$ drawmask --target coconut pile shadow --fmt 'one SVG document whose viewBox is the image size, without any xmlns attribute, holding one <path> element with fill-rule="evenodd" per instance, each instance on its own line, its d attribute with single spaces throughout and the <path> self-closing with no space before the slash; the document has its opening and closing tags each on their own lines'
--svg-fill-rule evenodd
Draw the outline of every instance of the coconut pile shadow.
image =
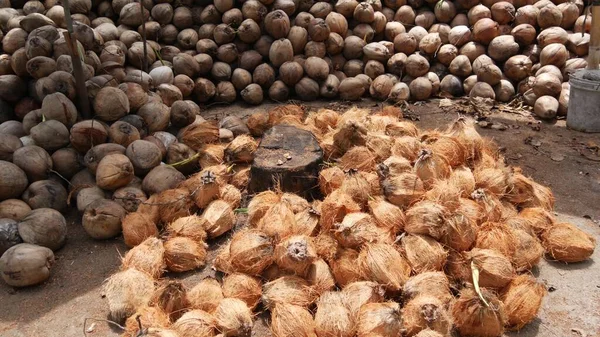
<svg viewBox="0 0 600 337">
<path fill-rule="evenodd" d="M 256 313 L 270 311 L 269 326 L 274 336 L 398 336 L 443 337 L 456 333 L 461 336 L 500 336 L 506 330 L 518 330 L 535 319 L 546 291 L 530 272 L 544 256 L 571 264 L 588 259 L 595 249 L 595 240 L 572 224 L 555 222 L 553 214 L 554 200 L 551 190 L 524 176 L 519 168 L 507 166 L 496 145 L 478 134 L 471 119 L 460 117 L 444 130 L 420 130 L 411 122 L 403 121 L 401 109 L 389 106 L 372 112 L 354 107 L 342 114 L 325 109 L 308 114 L 295 105 L 285 105 L 250 116 L 246 123 L 249 133 L 258 138 L 273 125 L 286 124 L 312 132 L 322 147 L 325 161 L 318 180 L 323 199 L 310 201 L 283 191 L 264 191 L 251 197 L 247 205 L 241 199 L 250 178 L 248 164 L 259 142 L 248 134 L 241 134 L 219 151 L 207 144 L 210 133 L 199 126 L 187 139 L 207 148 L 203 170 L 177 184 L 150 197 L 122 219 L 124 240 L 131 249 L 124 255 L 121 271 L 111 276 L 104 286 L 111 319 L 125 323 L 125 336 L 138 336 L 141 330 L 148 337 L 251 336 Z M 203 267 L 218 270 L 217 279 L 205 278 L 189 289 L 179 281 L 165 277 L 165 272 L 200 271 Z M 213 261 L 207 261 L 207 247 L 221 236 L 229 236 Z M 239 213 L 247 213 L 245 226 L 233 230 Z"/>
</svg>

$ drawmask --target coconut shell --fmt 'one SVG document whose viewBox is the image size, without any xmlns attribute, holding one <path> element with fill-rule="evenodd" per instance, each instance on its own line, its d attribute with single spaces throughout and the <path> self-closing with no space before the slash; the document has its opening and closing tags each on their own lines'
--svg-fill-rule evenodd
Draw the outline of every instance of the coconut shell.
<svg viewBox="0 0 600 337">
<path fill-rule="evenodd" d="M 472 265 L 479 269 L 480 275 L 479 283 L 481 287 L 501 288 L 507 285 L 515 276 L 515 272 L 508 258 L 494 250 L 474 248 L 468 253 L 468 257 Z"/>
<path fill-rule="evenodd" d="M 344 296 L 339 292 L 330 291 L 324 293 L 319 299 L 317 305 L 317 310 L 315 314 L 315 323 L 317 336 L 326 336 L 351 337 L 355 335 L 355 323 L 350 312 L 344 305 Z"/>
<path fill-rule="evenodd" d="M 445 336 L 450 334 L 452 327 L 452 318 L 446 310 L 444 303 L 435 297 L 425 295 L 421 295 L 409 301 L 402 310 L 402 327 L 407 336 L 413 336 L 423 330 L 428 329 L 436 331 Z"/>
<path fill-rule="evenodd" d="M 226 298 L 221 300 L 214 313 L 215 322 L 218 330 L 222 332 L 226 336 L 246 336 L 250 334 L 253 324 L 252 312 L 245 303 L 241 300 L 233 298 Z"/>
<path fill-rule="evenodd" d="M 234 271 L 245 273 L 251 275 L 258 275 L 272 263 L 274 250 L 273 241 L 266 233 L 256 230 L 244 230 L 234 234 L 230 244 L 229 257 L 229 261 Z"/>
<path fill-rule="evenodd" d="M 370 303 L 376 303 L 384 301 L 385 290 L 384 286 L 375 282 L 367 281 L 359 281 L 350 283 L 343 287 L 341 293 L 344 305 L 350 312 L 352 318 L 356 320 L 359 316 L 361 307 Z"/>
<path fill-rule="evenodd" d="M 406 300 L 410 300 L 420 296 L 431 296 L 436 298 L 445 304 L 449 304 L 454 298 L 450 290 L 450 285 L 447 277 L 443 272 L 435 271 L 430 272 L 425 272 L 415 275 L 408 279 L 403 288 L 403 298 Z"/>
<path fill-rule="evenodd" d="M 362 305 L 357 321 L 357 336 L 361 337 L 368 336 L 393 336 L 400 335 L 402 330 L 400 310 L 400 304 L 393 302 L 388 302 L 386 303 L 373 303 Z"/>
<path fill-rule="evenodd" d="M 140 332 L 140 326 L 137 319 L 141 322 L 141 327 L 165 328 L 169 326 L 170 324 L 169 316 L 160 308 L 153 306 L 142 306 L 136 310 L 135 314 L 131 315 L 125 322 L 125 330 L 122 336 L 127 337 L 136 337 Z"/>
<path fill-rule="evenodd" d="M 0 202 L 0 219 L 4 218 L 19 221 L 29 214 L 32 211 L 29 205 L 23 201 L 18 199 L 8 199 Z"/>
<path fill-rule="evenodd" d="M 221 286 L 217 280 L 210 278 L 205 278 L 199 282 L 187 292 L 187 297 L 192 308 L 204 311 L 212 314 L 224 297 Z"/>
<path fill-rule="evenodd" d="M 455 327 L 460 334 L 466 336 L 485 336 L 489 337 L 502 335 L 506 321 L 502 303 L 493 292 L 485 288 L 481 289 L 482 295 L 489 305 L 484 304 L 473 288 L 466 288 L 460 292 L 459 297 L 453 305 L 451 311 Z"/>
<path fill-rule="evenodd" d="M 23 287 L 37 284 L 42 282 L 50 277 L 50 269 L 54 263 L 54 255 L 51 249 L 27 243 L 18 243 L 5 251 L 0 259 L 0 269 L 3 279 L 9 286 L 18 287 Z M 5 242 L 1 242 L 3 247 Z M 14 228 L 15 233 L 18 230 Z M 3 227 L 2 231 L 5 233 Z"/>
<path fill-rule="evenodd" d="M 504 289 L 501 295 L 503 310 L 505 314 L 508 327 L 512 330 L 519 330 L 527 324 L 533 321 L 536 317 L 541 306 L 543 298 L 546 294 L 546 290 L 544 285 L 538 282 L 530 275 L 525 274 L 517 277 Z"/>
<path fill-rule="evenodd" d="M 297 305 L 306 308 L 314 302 L 316 294 L 307 281 L 296 276 L 284 276 L 269 282 L 268 282 L 263 285 L 262 298 L 263 305 L 272 310 L 275 305 L 282 303 Z"/>
<path fill-rule="evenodd" d="M 177 332 L 179 337 L 206 337 L 213 336 L 215 332 L 215 324 L 214 317 L 206 311 L 198 310 L 194 310 L 184 313 L 171 327 Z"/>
<path fill-rule="evenodd" d="M 112 275 L 104 285 L 104 291 L 108 304 L 111 319 L 117 322 L 122 322 L 127 318 L 135 313 L 138 307 L 147 306 L 155 289 L 155 284 L 153 279 L 147 274 L 135 269 L 127 269 Z"/>
<path fill-rule="evenodd" d="M 177 272 L 182 272 L 200 268 L 205 264 L 206 254 L 206 250 L 205 243 L 200 243 L 185 237 L 175 237 L 167 239 L 164 244 L 165 252 L 164 256 L 167 267 L 170 271 Z"/>
<path fill-rule="evenodd" d="M 558 223 L 546 230 L 542 235 L 542 243 L 549 255 L 556 260 L 570 263 L 583 261 L 589 258 L 594 253 L 596 242 L 595 238 L 570 223 Z"/>
<path fill-rule="evenodd" d="M 388 290 L 395 291 L 399 291 L 410 275 L 410 266 L 404 257 L 391 245 L 383 243 L 375 243 L 373 244 L 366 244 L 359 254 L 358 261 L 362 274 L 371 280 L 385 285 Z"/>
<path fill-rule="evenodd" d="M 408 262 L 414 272 L 418 274 L 427 271 L 438 271 L 442 269 L 446 261 L 447 253 L 441 244 L 428 236 L 422 235 L 414 235 L 410 234 L 405 236 L 401 240 L 401 246 Z"/>
</svg>

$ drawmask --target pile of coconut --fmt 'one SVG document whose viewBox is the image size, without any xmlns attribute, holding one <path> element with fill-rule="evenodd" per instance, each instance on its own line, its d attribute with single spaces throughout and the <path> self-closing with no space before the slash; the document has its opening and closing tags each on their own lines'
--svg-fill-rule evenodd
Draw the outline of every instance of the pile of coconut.
<svg viewBox="0 0 600 337">
<path fill-rule="evenodd" d="M 240 99 L 250 104 L 260 104 L 266 98 L 281 102 L 293 97 L 308 101 L 320 98 L 330 99 L 357 100 L 365 96 L 396 102 L 404 100 L 423 100 L 436 96 L 478 96 L 506 102 L 520 96 L 543 119 L 567 114 L 569 94 L 569 73 L 586 66 L 592 17 L 584 15 L 584 0 L 512 0 L 508 1 L 480 0 L 384 0 L 322 2 L 283 0 L 249 0 L 239 4 L 234 0 L 132 1 L 71 0 L 70 5 L 78 53 L 84 64 L 83 70 L 89 97 L 92 103 L 103 87 L 119 88 L 123 91 L 152 90 L 152 96 L 161 96 L 163 105 L 155 106 L 159 119 L 143 108 L 140 114 L 146 123 L 158 125 L 168 119 L 166 110 L 175 100 L 188 99 L 201 103 L 231 103 Z M 75 102 L 76 94 L 70 49 L 63 35 L 66 27 L 65 10 L 56 0 L 2 2 L 0 10 L 2 53 L 0 57 L 0 121 L 13 120 L 40 123 L 39 110 L 45 96 L 59 91 Z M 109 104 L 116 104 L 121 109 L 136 111 L 147 102 L 140 99 L 125 109 L 115 96 L 114 103 L 103 100 L 93 109 L 97 115 L 111 114 Z"/>
<path fill-rule="evenodd" d="M 399 108 L 389 107 L 374 112 L 353 108 L 343 114 L 324 109 L 305 116 L 297 106 L 279 106 L 268 113 L 256 114 L 246 124 L 257 137 L 271 125 L 286 124 L 312 131 L 324 150 L 325 161 L 318 180 L 322 199 L 307 200 L 297 195 L 277 190 L 258 193 L 246 203 L 239 198 L 247 183 L 226 164 L 215 162 L 171 188 L 154 195 L 125 216 L 122 223 L 125 242 L 132 247 L 123 257 L 121 270 L 107 280 L 104 291 L 112 320 L 125 323 L 125 336 L 138 336 L 141 328 L 148 336 L 250 336 L 258 313 L 269 311 L 268 325 L 274 336 L 450 336 L 454 330 L 461 336 L 500 336 L 506 330 L 519 330 L 535 318 L 547 290 L 530 273 L 544 255 L 551 259 L 571 263 L 587 260 L 595 249 L 595 239 L 571 224 L 557 222 L 553 216 L 554 198 L 550 190 L 523 175 L 519 168 L 507 166 L 494 143 L 479 136 L 471 119 L 459 118 L 445 130 L 421 131 L 413 123 L 402 120 Z M 218 271 L 216 278 L 206 278 L 188 287 L 174 273 L 198 271 L 208 267 Z M 251 160 L 256 144 L 252 137 L 241 134 L 231 143 L 245 144 L 234 154 Z M 207 248 L 218 244 L 217 257 L 207 260 Z"/>
</svg>

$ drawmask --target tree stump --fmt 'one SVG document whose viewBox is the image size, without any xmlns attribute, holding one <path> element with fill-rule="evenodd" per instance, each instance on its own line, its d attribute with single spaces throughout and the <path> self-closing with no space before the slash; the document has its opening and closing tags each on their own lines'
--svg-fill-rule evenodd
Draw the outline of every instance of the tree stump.
<svg viewBox="0 0 600 337">
<path fill-rule="evenodd" d="M 287 125 L 276 125 L 265 133 L 256 151 L 251 169 L 251 176 L 249 184 L 250 193 L 256 193 L 277 187 L 284 191 L 298 194 L 308 199 L 313 199 L 319 196 L 318 179 L 319 169 L 323 159 L 323 152 L 314 136 L 311 132 Z"/>
</svg>

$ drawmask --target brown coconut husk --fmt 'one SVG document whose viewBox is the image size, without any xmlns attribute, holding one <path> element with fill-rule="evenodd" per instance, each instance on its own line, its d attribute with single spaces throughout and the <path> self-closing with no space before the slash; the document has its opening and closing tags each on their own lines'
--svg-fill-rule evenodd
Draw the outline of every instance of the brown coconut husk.
<svg viewBox="0 0 600 337">
<path fill-rule="evenodd" d="M 252 309 L 256 307 L 260 301 L 262 293 L 261 283 L 259 279 L 240 273 L 234 273 L 226 276 L 223 280 L 222 290 L 225 298 L 237 298 L 243 301 Z"/>
<path fill-rule="evenodd" d="M 205 121 L 200 123 L 191 125 L 185 129 L 181 136 L 180 141 L 197 151 L 202 149 L 202 147 L 206 144 L 217 142 L 219 139 L 219 128 L 214 124 L 208 121 Z"/>
<path fill-rule="evenodd" d="M 307 209 L 299 213 L 295 214 L 295 226 L 293 229 L 293 235 L 302 235 L 313 236 L 318 233 L 318 226 L 320 219 L 320 204 L 317 210 L 315 207 L 311 206 Z"/>
<path fill-rule="evenodd" d="M 225 160 L 224 161 L 225 155 L 225 145 L 221 144 L 206 144 L 200 149 L 198 162 L 202 168 L 206 168 L 222 164 Z"/>
<path fill-rule="evenodd" d="M 365 121 L 365 125 L 370 132 L 377 133 L 384 133 L 388 125 L 398 122 L 398 118 L 394 116 L 384 115 L 368 115 Z"/>
<path fill-rule="evenodd" d="M 411 270 L 409 263 L 406 260 L 392 245 L 381 243 L 374 243 L 372 244 L 366 244 L 360 253 L 358 259 L 359 267 L 363 275 L 369 280 L 383 284 L 388 289 L 392 291 L 399 291 L 410 276 Z"/>
<path fill-rule="evenodd" d="M 150 327 L 167 328 L 170 324 L 169 316 L 161 309 L 155 306 L 142 306 L 136 310 L 135 314 L 131 315 L 125 322 L 125 329 L 121 337 L 137 337 L 140 332 L 140 324 L 141 322 L 142 329 Z M 140 322 L 138 324 L 138 316 Z"/>
<path fill-rule="evenodd" d="M 281 118 L 285 116 L 291 115 L 296 117 L 301 120 L 305 119 L 304 118 L 304 110 L 302 106 L 292 104 L 284 105 L 277 106 L 272 109 L 268 112 L 269 117 L 268 124 L 273 125 L 278 124 Z"/>
<path fill-rule="evenodd" d="M 213 313 L 217 330 L 221 332 L 224 336 L 250 336 L 253 324 L 253 316 L 249 307 L 241 300 L 234 298 L 226 298 L 221 301 Z"/>
<path fill-rule="evenodd" d="M 282 200 L 272 205 L 261 219 L 257 227 L 257 228 L 273 238 L 277 241 L 292 234 L 295 227 L 295 216 L 288 203 Z"/>
<path fill-rule="evenodd" d="M 531 207 L 522 209 L 518 216 L 522 225 L 528 226 L 530 231 L 536 235 L 540 236 L 547 230 L 553 226 L 554 222 L 554 218 L 552 214 L 547 210 L 541 207 Z"/>
<path fill-rule="evenodd" d="M 343 287 L 342 291 L 343 301 L 345 306 L 350 312 L 352 318 L 354 319 L 358 318 L 361 307 L 365 304 L 383 302 L 385 299 L 385 287 L 382 285 L 375 282 L 367 281 L 359 281 L 350 283 Z"/>
<path fill-rule="evenodd" d="M 213 269 L 214 269 L 227 274 L 233 272 L 233 267 L 231 266 L 230 251 L 230 242 L 227 242 L 222 246 L 218 249 L 217 253 L 213 262 Z"/>
<path fill-rule="evenodd" d="M 232 229 L 235 224 L 236 218 L 232 208 L 231 208 L 230 204 L 223 200 L 215 200 L 209 204 L 203 212 L 202 217 L 205 221 L 205 229 L 209 238 L 215 238 L 220 236 L 226 232 Z"/>
<path fill-rule="evenodd" d="M 380 196 L 369 201 L 368 204 L 369 212 L 377 225 L 388 230 L 392 233 L 398 233 L 404 229 L 405 220 L 405 216 L 400 208 L 386 201 Z"/>
<path fill-rule="evenodd" d="M 471 193 L 475 190 L 475 179 L 473 173 L 469 167 L 465 166 L 461 166 L 453 169 L 453 170 L 448 180 L 453 185 L 461 191 L 461 196 L 466 198 L 470 197 Z"/>
<path fill-rule="evenodd" d="M 401 335 L 402 325 L 400 305 L 394 302 L 388 302 L 384 303 L 369 303 L 361 307 L 357 322 L 357 337 L 378 336 L 397 336 Z"/>
<path fill-rule="evenodd" d="M 467 254 L 471 264 L 479 270 L 479 285 L 483 287 L 497 288 L 501 288 L 507 285 L 515 276 L 515 272 L 508 258 L 502 254 L 494 250 L 474 248 L 469 252 Z M 470 278 L 464 281 L 472 282 Z"/>
<path fill-rule="evenodd" d="M 391 156 L 391 148 L 394 143 L 394 138 L 391 137 L 384 134 L 374 133 L 369 133 L 367 137 L 366 146 L 371 152 L 375 157 L 376 162 L 380 163 L 386 159 Z"/>
<path fill-rule="evenodd" d="M 262 278 L 265 282 L 272 281 L 284 276 L 291 276 L 291 273 L 287 271 L 282 269 L 276 264 L 271 264 L 270 266 L 265 269 L 261 275 L 261 280 Z"/>
<path fill-rule="evenodd" d="M 443 156 L 447 159 L 449 164 L 453 167 L 458 167 L 466 164 L 467 156 L 467 150 L 465 146 L 457 139 L 453 137 L 446 136 L 440 135 L 441 136 L 434 137 L 427 140 L 426 143 L 428 143 L 428 148 L 433 152 Z"/>
<path fill-rule="evenodd" d="M 272 126 L 269 122 L 269 114 L 265 112 L 257 112 L 250 115 L 247 120 L 246 124 L 252 135 L 257 136 L 257 137 L 262 136 L 264 132 Z"/>
<path fill-rule="evenodd" d="M 130 213 L 125 216 L 122 221 L 122 228 L 125 244 L 129 247 L 134 247 L 144 242 L 148 238 L 158 236 L 158 229 L 155 223 L 144 214 L 139 211 Z"/>
<path fill-rule="evenodd" d="M 389 202 L 404 209 L 421 198 L 424 192 L 423 182 L 421 181 L 419 177 L 411 173 L 403 173 L 399 175 L 387 177 L 382 183 L 383 192 Z"/>
<path fill-rule="evenodd" d="M 467 217 L 476 224 L 479 224 L 483 222 L 484 215 L 483 212 L 483 208 L 477 201 L 470 199 L 464 198 L 460 198 L 460 206 L 457 210 L 457 212 L 462 214 Z"/>
<path fill-rule="evenodd" d="M 476 184 L 476 188 L 481 188 L 485 190 L 498 196 L 503 196 L 508 188 L 508 184 L 509 174 L 508 169 L 504 168 L 476 168 L 473 172 Z"/>
<path fill-rule="evenodd" d="M 322 232 L 312 239 L 318 256 L 324 259 L 325 261 L 330 262 L 336 258 L 338 252 L 341 248 L 337 240 L 333 237 L 332 233 Z"/>
<path fill-rule="evenodd" d="M 284 303 L 296 305 L 307 308 L 315 301 L 316 293 L 311 287 L 307 281 L 297 276 L 283 276 L 267 283 L 263 285 L 262 297 L 261 299 L 264 306 L 271 310 L 272 310 L 277 303 Z"/>
<path fill-rule="evenodd" d="M 336 130 L 334 130 L 332 134 L 333 140 L 333 146 L 334 152 L 342 155 L 355 146 L 362 146 L 366 145 L 368 131 L 360 121 L 356 120 L 343 121 L 338 122 L 338 126 Z M 323 139 L 327 139 L 326 135 Z M 347 111 L 344 116 L 347 114 Z"/>
<path fill-rule="evenodd" d="M 448 254 L 442 245 L 429 236 L 408 234 L 402 237 L 401 242 L 402 249 L 413 271 L 417 274 L 428 271 L 438 271 L 442 270 L 447 258 Z"/>
<path fill-rule="evenodd" d="M 187 298 L 190 304 L 190 307 L 195 309 L 202 310 L 212 314 L 220 302 L 224 297 L 221 286 L 218 281 L 212 278 L 205 278 L 199 282 L 187 292 Z"/>
<path fill-rule="evenodd" d="M 170 280 L 162 282 L 155 291 L 150 302 L 150 305 L 160 308 L 168 315 L 171 321 L 176 321 L 190 306 L 187 296 L 187 291 L 183 284 L 180 281 Z"/>
<path fill-rule="evenodd" d="M 249 135 L 244 134 L 238 136 L 232 140 L 224 150 L 226 160 L 228 161 L 238 163 L 248 163 L 252 162 L 254 158 L 254 154 L 258 147 L 258 143 L 253 137 Z"/>
<path fill-rule="evenodd" d="M 401 108 L 396 106 L 393 106 L 389 105 L 391 106 L 386 106 L 384 107 L 380 110 L 375 112 L 376 115 L 387 116 L 391 116 L 397 118 L 403 118 L 403 113 Z"/>
<path fill-rule="evenodd" d="M 315 323 L 317 336 L 351 337 L 355 335 L 356 327 L 355 321 L 350 312 L 344 304 L 344 295 L 340 292 L 329 291 L 322 294 L 318 301 L 315 316 Z"/>
<path fill-rule="evenodd" d="M 281 196 L 281 201 L 287 203 L 288 206 L 292 211 L 295 214 L 299 213 L 309 208 L 311 206 L 310 205 L 308 201 L 302 197 L 292 193 L 283 193 Z"/>
<path fill-rule="evenodd" d="M 330 268 L 328 264 L 324 260 L 319 258 L 314 261 L 310 266 L 306 274 L 306 278 L 314 290 L 318 295 L 322 294 L 323 292 L 331 290 L 335 288 L 335 280 Z"/>
<path fill-rule="evenodd" d="M 445 305 L 449 304 L 454 298 L 451 293 L 449 281 L 444 272 L 436 271 L 424 272 L 411 277 L 407 281 L 404 285 L 402 295 L 404 300 L 407 301 L 423 295 L 435 297 Z"/>
<path fill-rule="evenodd" d="M 448 277 L 456 283 L 461 284 L 467 281 L 464 280 L 471 280 L 472 272 L 468 256 L 468 252 L 449 251 L 447 261 L 444 270 Z"/>
<path fill-rule="evenodd" d="M 512 217 L 514 217 L 518 215 L 519 211 L 515 205 L 505 200 L 501 200 L 503 208 L 502 214 L 502 218 L 505 219 Z"/>
<path fill-rule="evenodd" d="M 468 251 L 474 244 L 478 234 L 478 227 L 476 221 L 459 209 L 460 210 L 455 211 L 448 216 L 446 220 L 448 225 L 446 233 L 440 238 L 440 242 L 449 247 L 457 251 Z"/>
<path fill-rule="evenodd" d="M 419 332 L 419 333 L 414 336 L 416 337 L 444 337 L 443 335 L 436 331 L 430 329 L 426 329 Z"/>
<path fill-rule="evenodd" d="M 504 327 L 506 320 L 502 305 L 496 294 L 489 290 L 484 288 L 481 289 L 482 296 L 488 305 L 485 304 L 473 288 L 465 288 L 460 293 L 458 298 L 452 307 L 451 312 L 456 330 L 463 336 L 481 336 L 490 337 L 501 336 L 504 331 Z"/>
<path fill-rule="evenodd" d="M 377 163 L 375 155 L 365 146 L 357 146 L 348 150 L 340 159 L 340 165 L 342 169 L 347 170 L 354 170 L 370 172 L 374 172 Z"/>
<path fill-rule="evenodd" d="M 104 294 L 107 300 L 111 319 L 116 322 L 124 322 L 126 318 L 134 314 L 138 308 L 148 305 L 154 291 L 155 287 L 154 281 L 150 275 L 135 269 L 128 269 L 115 273 L 108 279 L 104 286 Z"/>
<path fill-rule="evenodd" d="M 203 241 L 207 238 L 206 229 L 206 221 L 203 217 L 195 215 L 188 216 L 182 217 L 170 223 L 166 227 L 166 231 L 169 236 L 185 236 L 197 241 Z"/>
<path fill-rule="evenodd" d="M 412 162 L 413 162 L 417 159 L 422 148 L 422 144 L 416 137 L 410 136 L 401 136 L 396 138 L 394 144 L 391 149 L 391 154 L 395 156 L 403 157 Z"/>
<path fill-rule="evenodd" d="M 423 198 L 434 202 L 445 207 L 450 213 L 460 207 L 460 200 L 462 192 L 459 188 L 448 179 L 439 180 L 424 194 Z"/>
<path fill-rule="evenodd" d="M 250 166 L 235 166 L 233 169 L 233 173 L 230 179 L 230 184 L 241 190 L 242 190 L 246 189 L 250 180 Z"/>
<path fill-rule="evenodd" d="M 196 174 L 184 181 L 179 187 L 187 188 L 192 195 L 193 200 L 196 206 L 200 209 L 204 208 L 212 201 L 218 198 L 220 185 L 218 184 L 216 175 L 213 174 L 212 171 L 206 170 Z"/>
<path fill-rule="evenodd" d="M 389 177 L 397 176 L 404 173 L 412 173 L 412 166 L 409 160 L 403 157 L 395 156 L 391 156 L 385 160 L 377 166 L 377 172 L 378 176 L 382 179 Z"/>
<path fill-rule="evenodd" d="M 545 286 L 541 283 L 538 283 L 534 277 L 526 274 L 517 277 L 502 291 L 501 298 L 504 312 L 506 316 L 506 323 L 510 330 L 519 330 L 527 324 L 533 321 L 536 317 L 542 303 L 543 298 L 546 294 Z"/>
<path fill-rule="evenodd" d="M 359 252 L 352 249 L 340 249 L 335 259 L 328 262 L 329 263 L 337 285 L 341 287 L 352 282 L 358 281 L 363 279 L 362 269 L 357 267 L 359 262 L 358 260 Z"/>
<path fill-rule="evenodd" d="M 165 260 L 168 270 L 175 272 L 183 272 L 199 268 L 205 265 L 206 255 L 206 244 L 203 242 L 198 242 L 190 238 L 184 237 L 174 237 L 167 239 L 164 244 L 165 252 Z"/>
<path fill-rule="evenodd" d="M 273 261 L 274 246 L 273 239 L 264 232 L 256 230 L 244 230 L 234 234 L 230 242 L 229 255 L 229 262 L 233 270 L 251 275 L 260 275 L 264 269 L 268 267 Z"/>
<path fill-rule="evenodd" d="M 464 145 L 467 151 L 467 159 L 476 159 L 480 157 L 484 144 L 483 140 L 475 128 L 475 122 L 473 119 L 465 117 L 460 117 L 452 123 L 446 131 L 447 135 L 456 139 L 460 143 Z"/>
<path fill-rule="evenodd" d="M 512 175 L 508 180 L 508 188 L 506 198 L 509 201 L 522 207 L 541 207 L 549 211 L 553 211 L 555 199 L 550 189 L 539 184 L 521 174 L 519 169 L 515 169 Z"/>
<path fill-rule="evenodd" d="M 156 279 L 160 277 L 166 268 L 164 261 L 164 253 L 165 251 L 162 240 L 154 237 L 150 237 L 137 246 L 128 251 L 122 261 L 121 270 L 133 268 L 146 273 Z"/>
<path fill-rule="evenodd" d="M 503 208 L 501 200 L 497 196 L 482 189 L 477 189 L 471 194 L 471 199 L 477 202 L 480 207 L 481 215 L 480 222 L 497 222 L 501 221 L 503 212 Z"/>
<path fill-rule="evenodd" d="M 361 211 L 361 206 L 353 200 L 351 196 L 346 193 L 342 190 L 338 189 L 326 197 L 321 204 L 321 209 L 320 226 L 323 231 L 328 231 L 332 230 L 335 223 L 341 222 L 348 213 L 357 212 Z"/>
<path fill-rule="evenodd" d="M 254 196 L 248 205 L 248 218 L 249 224 L 254 226 L 258 225 L 260 221 L 271 207 L 272 206 L 280 201 L 280 195 L 272 191 L 264 191 Z"/>
<path fill-rule="evenodd" d="M 374 198 L 378 196 L 383 196 L 383 191 L 379 177 L 376 172 L 361 172 L 360 174 L 364 177 L 369 184 L 370 186 L 369 198 Z"/>
<path fill-rule="evenodd" d="M 316 127 L 323 133 L 326 133 L 337 126 L 338 122 L 340 118 L 340 114 L 334 110 L 326 109 L 320 109 L 315 113 L 311 113 L 307 118 L 306 122 L 311 123 Z"/>
<path fill-rule="evenodd" d="M 398 121 L 387 125 L 385 131 L 386 135 L 393 137 L 401 137 L 406 136 L 417 137 L 419 134 L 419 130 L 415 124 L 411 122 L 405 121 Z"/>
<path fill-rule="evenodd" d="M 365 172 L 357 171 L 353 169 L 352 170 L 348 170 L 342 183 L 340 190 L 347 194 L 357 203 L 362 207 L 365 206 L 371 196 L 376 195 L 372 189 L 371 178 L 369 177 L 369 173 Z"/>
<path fill-rule="evenodd" d="M 336 224 L 335 229 L 335 236 L 342 247 L 357 249 L 367 243 L 373 243 L 378 242 L 392 244 L 395 236 L 393 232 L 386 228 L 378 227 L 375 223 L 374 219 L 367 213 L 355 212 L 346 215 L 341 223 Z"/>
<path fill-rule="evenodd" d="M 439 239 L 444 236 L 447 231 L 448 224 L 446 219 L 449 214 L 448 210 L 444 207 L 434 202 L 424 200 L 413 205 L 406 213 L 406 217 L 405 232 L 413 234 L 421 234 L 428 235 L 436 239 Z"/>
<path fill-rule="evenodd" d="M 510 259 L 512 258 L 515 252 L 515 249 L 518 243 L 517 239 L 511 227 L 510 227 L 504 223 L 492 222 L 484 222 L 479 228 L 477 238 L 475 244 L 475 248 L 496 250 L 497 251 Z"/>
<path fill-rule="evenodd" d="M 349 121 L 356 121 L 365 122 L 367 117 L 369 116 L 370 112 L 368 109 L 361 108 L 354 106 L 342 114 L 341 114 L 338 122 L 338 126 L 345 123 Z"/>
<path fill-rule="evenodd" d="M 227 184 L 220 187 L 219 192 L 219 199 L 220 199 L 228 203 L 232 209 L 236 209 L 240 206 L 242 197 L 241 191 L 232 184 Z"/>
<path fill-rule="evenodd" d="M 171 329 L 163 328 L 149 327 L 146 331 L 144 336 L 149 337 L 180 337 L 176 331 Z"/>
<path fill-rule="evenodd" d="M 288 237 L 276 245 L 274 252 L 274 261 L 280 268 L 292 272 L 297 275 L 304 276 L 307 272 L 309 267 L 317 258 L 317 253 L 311 238 L 304 235 L 293 235 Z"/>
<path fill-rule="evenodd" d="M 558 223 L 546 230 L 542 235 L 542 243 L 548 254 L 553 258 L 559 261 L 568 262 L 578 262 L 586 260 L 593 254 L 595 247 L 596 239 L 587 233 L 575 226 L 569 223 Z"/>
<path fill-rule="evenodd" d="M 305 308 L 295 305 L 284 303 L 277 303 L 271 313 L 271 331 L 274 337 L 285 337 L 289 336 L 308 337 L 315 337 L 315 324 L 312 314 Z"/>
<path fill-rule="evenodd" d="M 179 188 L 175 189 L 169 189 L 162 192 L 158 195 L 158 200 L 161 222 L 165 223 L 169 223 L 175 220 L 189 215 L 194 212 L 194 203 L 188 190 L 184 188 Z"/>
<path fill-rule="evenodd" d="M 422 149 L 419 153 L 414 166 L 414 172 L 423 182 L 426 189 L 429 189 L 437 180 L 448 178 L 451 172 L 451 167 L 447 159 L 443 156 L 428 149 Z"/>
<path fill-rule="evenodd" d="M 215 319 L 211 314 L 202 310 L 192 310 L 183 314 L 171 327 L 179 334 L 179 337 L 210 337 L 215 335 Z"/>
<path fill-rule="evenodd" d="M 423 330 L 430 329 L 438 332 L 445 336 L 449 335 L 452 328 L 452 318 L 446 310 L 444 303 L 435 297 L 427 295 L 421 295 L 409 301 L 402 310 L 402 325 L 404 333 L 408 336 L 413 336 Z"/>
<path fill-rule="evenodd" d="M 160 211 L 158 203 L 158 198 L 159 194 L 155 194 L 150 196 L 147 200 L 139 204 L 136 212 L 144 215 L 155 224 L 160 222 Z"/>
<path fill-rule="evenodd" d="M 345 177 L 344 172 L 340 168 L 336 166 L 332 166 L 324 169 L 319 172 L 319 188 L 322 194 L 326 196 L 330 194 L 335 190 L 341 187 Z"/>
</svg>

